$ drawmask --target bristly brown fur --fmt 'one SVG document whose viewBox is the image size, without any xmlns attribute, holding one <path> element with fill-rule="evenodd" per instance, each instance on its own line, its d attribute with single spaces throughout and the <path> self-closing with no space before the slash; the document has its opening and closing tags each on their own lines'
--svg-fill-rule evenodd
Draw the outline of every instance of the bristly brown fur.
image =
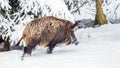
<svg viewBox="0 0 120 68">
<path fill-rule="evenodd" d="M 27 24 L 24 30 L 23 31 L 23 35 L 16 45 L 15 46 L 15 47 L 19 45 L 20 41 L 23 39 L 25 42 L 28 48 L 29 47 L 36 47 L 34 46 L 39 45 L 45 47 L 51 47 L 51 45 L 55 45 L 59 43 L 64 43 L 69 44 L 71 41 L 76 39 L 76 38 L 73 31 L 72 30 L 76 25 L 67 20 L 61 19 L 51 16 L 47 16 L 45 17 L 44 17 L 33 20 Z"/>
</svg>

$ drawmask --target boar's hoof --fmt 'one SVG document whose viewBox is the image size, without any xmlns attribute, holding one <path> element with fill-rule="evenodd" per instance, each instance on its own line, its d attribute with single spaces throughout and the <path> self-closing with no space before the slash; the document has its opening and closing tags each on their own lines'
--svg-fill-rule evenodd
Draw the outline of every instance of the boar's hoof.
<svg viewBox="0 0 120 68">
<path fill-rule="evenodd" d="M 52 54 L 52 50 L 48 48 L 47 51 L 48 54 Z"/>
<path fill-rule="evenodd" d="M 52 54 L 52 52 L 48 50 L 47 51 L 48 54 Z"/>
<path fill-rule="evenodd" d="M 27 54 L 27 55 L 31 55 L 32 49 L 33 48 L 28 47 L 24 47 L 24 55 Z"/>
</svg>

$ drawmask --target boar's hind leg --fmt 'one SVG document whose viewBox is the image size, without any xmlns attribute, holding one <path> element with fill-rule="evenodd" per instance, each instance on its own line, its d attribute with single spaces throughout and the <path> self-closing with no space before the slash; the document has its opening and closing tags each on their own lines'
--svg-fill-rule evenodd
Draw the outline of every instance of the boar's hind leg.
<svg viewBox="0 0 120 68">
<path fill-rule="evenodd" d="M 24 52 L 22 56 L 23 57 L 26 55 L 24 54 L 31 55 L 33 47 L 34 48 L 36 47 L 34 46 L 25 46 L 24 48 Z"/>
</svg>

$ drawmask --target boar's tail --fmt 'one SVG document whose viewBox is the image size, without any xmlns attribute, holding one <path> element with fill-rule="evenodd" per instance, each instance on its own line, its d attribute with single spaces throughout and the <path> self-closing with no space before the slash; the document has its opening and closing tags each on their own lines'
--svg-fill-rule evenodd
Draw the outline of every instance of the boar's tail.
<svg viewBox="0 0 120 68">
<path fill-rule="evenodd" d="M 21 41 L 26 35 L 23 35 L 19 40 L 16 45 L 13 46 L 13 50 L 14 49 L 18 46 Z"/>
</svg>

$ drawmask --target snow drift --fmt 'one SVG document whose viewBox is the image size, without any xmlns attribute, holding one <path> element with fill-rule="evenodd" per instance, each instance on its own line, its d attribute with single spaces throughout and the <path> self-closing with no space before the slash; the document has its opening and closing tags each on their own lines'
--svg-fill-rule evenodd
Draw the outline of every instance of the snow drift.
<svg viewBox="0 0 120 68">
<path fill-rule="evenodd" d="M 8 52 L 1 52 L 0 55 L 0 63 L 1 61 L 0 67 L 3 68 L 49 68 L 47 67 L 52 68 L 119 68 L 120 66 L 120 42 L 120 32 L 118 29 L 120 28 L 120 24 L 110 24 L 108 25 L 104 25 L 98 28 L 94 28 L 80 29 L 75 32 L 78 39 L 80 43 L 79 42 L 78 46 L 71 45 L 67 46 L 56 47 L 53 52 L 53 54 L 47 54 L 45 48 L 41 48 L 37 47 L 37 49 L 33 51 L 33 52 L 32 56 L 26 56 L 24 60 L 22 62 L 20 58 L 22 54 L 22 51 L 17 50 L 13 50 Z"/>
</svg>

